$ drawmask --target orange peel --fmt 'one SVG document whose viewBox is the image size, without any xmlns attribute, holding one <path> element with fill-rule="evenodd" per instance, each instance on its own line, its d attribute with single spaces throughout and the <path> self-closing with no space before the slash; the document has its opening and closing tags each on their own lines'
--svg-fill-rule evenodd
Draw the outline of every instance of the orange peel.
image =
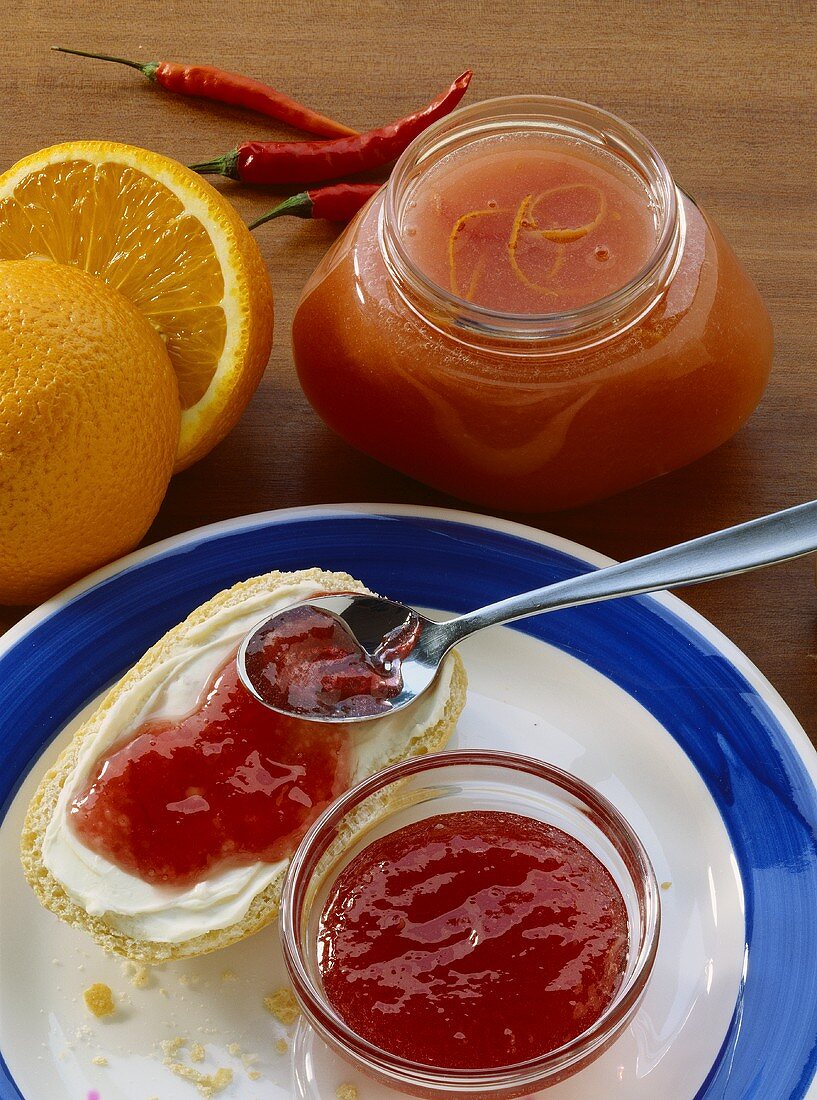
<svg viewBox="0 0 817 1100">
<path fill-rule="evenodd" d="M 455 221 L 449 236 L 448 247 L 449 279 L 451 292 L 459 296 L 459 289 L 456 271 L 456 242 L 459 235 L 467 223 L 474 218 L 511 213 L 508 208 L 490 207 L 488 208 L 469 211 L 462 215 Z M 470 295 L 476 290 L 473 273 L 469 290 Z M 484 272 L 484 260 L 482 269 Z"/>
<path fill-rule="evenodd" d="M 605 216 L 607 208 L 607 200 L 601 189 L 590 184 L 579 183 L 561 185 L 540 193 L 536 198 L 532 200 L 527 210 L 527 215 L 533 222 L 531 230 L 546 239 L 558 243 L 568 243 L 581 239 L 597 228 Z M 572 227 L 553 227 L 543 228 L 536 223 L 535 213 L 536 207 L 547 197 L 555 194 L 568 192 L 575 190 L 585 190 L 593 192 L 599 196 L 599 208 L 597 214 L 591 221 L 580 226 Z"/>
<path fill-rule="evenodd" d="M 553 288 L 545 286 L 532 280 L 524 273 L 519 265 L 516 254 L 520 235 L 523 228 L 530 229 L 530 225 L 525 225 L 533 200 L 533 195 L 529 194 L 522 201 L 515 215 L 508 242 L 508 254 L 511 267 L 518 280 L 526 286 L 536 291 L 555 298 L 558 294 Z M 548 273 L 548 278 L 559 269 L 556 264 L 563 261 L 563 256 L 559 255 Z"/>
<path fill-rule="evenodd" d="M 473 269 L 466 298 L 467 301 L 472 301 L 476 292 L 480 280 L 485 271 L 486 265 L 486 260 L 483 254 L 478 259 Z"/>
<path fill-rule="evenodd" d="M 590 184 L 580 182 L 560 185 L 541 192 L 537 196 L 532 193 L 524 197 L 515 213 L 507 245 L 509 263 L 517 279 L 531 290 L 552 297 L 558 296 L 558 292 L 552 287 L 532 279 L 522 270 L 517 256 L 519 241 L 524 232 L 562 246 L 581 239 L 597 228 L 607 213 L 607 200 L 602 190 Z M 598 210 L 593 219 L 579 226 L 561 226 L 543 227 L 536 218 L 537 208 L 550 196 L 567 193 L 576 190 L 588 191 L 598 196 Z M 513 212 L 508 208 L 491 207 L 468 211 L 457 218 L 452 227 L 448 241 L 449 284 L 452 294 L 461 295 L 457 271 L 456 252 L 457 241 L 466 225 L 474 219 Z M 487 261 L 484 255 L 479 257 L 471 274 L 468 288 L 464 295 L 465 301 L 472 301 L 485 270 Z M 544 278 L 549 281 L 556 276 L 565 263 L 566 251 L 564 247 L 560 247 Z"/>
</svg>

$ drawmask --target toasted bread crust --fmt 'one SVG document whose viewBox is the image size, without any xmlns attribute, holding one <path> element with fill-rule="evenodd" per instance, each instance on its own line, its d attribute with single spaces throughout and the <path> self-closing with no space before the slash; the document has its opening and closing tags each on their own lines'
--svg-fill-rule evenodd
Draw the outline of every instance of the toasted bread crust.
<svg viewBox="0 0 817 1100">
<path fill-rule="evenodd" d="M 102 917 L 90 915 L 70 897 L 42 861 L 42 844 L 63 787 L 75 767 L 82 742 L 95 735 L 106 714 L 123 694 L 133 689 L 155 666 L 165 660 L 195 629 L 216 613 L 258 595 L 270 593 L 285 585 L 313 582 L 317 591 L 370 591 L 348 574 L 311 569 L 297 572 L 272 572 L 237 584 L 221 592 L 192 612 L 184 621 L 164 635 L 111 690 L 45 774 L 30 803 L 21 836 L 21 858 L 25 875 L 44 907 L 69 924 L 86 931 L 105 951 L 151 965 L 207 953 L 227 946 L 261 929 L 277 917 L 285 869 L 264 891 L 256 895 L 243 919 L 225 928 L 213 930 L 177 944 L 134 938 L 120 931 Z M 467 679 L 461 660 L 455 653 L 451 687 L 442 718 L 389 759 L 381 762 L 383 767 L 405 757 L 441 750 L 450 738 L 465 702 Z"/>
</svg>

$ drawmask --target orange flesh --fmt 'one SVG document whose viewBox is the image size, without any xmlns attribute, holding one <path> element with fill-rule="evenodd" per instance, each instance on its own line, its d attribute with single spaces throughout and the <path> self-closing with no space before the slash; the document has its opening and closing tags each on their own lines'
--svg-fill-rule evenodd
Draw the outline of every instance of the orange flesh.
<svg viewBox="0 0 817 1100">
<path fill-rule="evenodd" d="M 657 243 L 656 223 L 645 184 L 607 153 L 560 139 L 521 135 L 511 138 L 478 140 L 465 148 L 446 155 L 420 179 L 408 201 L 403 222 L 403 240 L 410 256 L 424 273 L 448 291 L 484 307 L 507 312 L 534 314 L 579 308 L 619 290 L 645 266 Z"/>
<path fill-rule="evenodd" d="M 52 163 L 20 182 L 12 195 L 0 200 L 0 260 L 39 257 L 77 266 L 104 279 L 131 300 L 162 335 L 177 375 L 182 409 L 195 405 L 207 390 L 223 351 L 228 326 L 223 308 L 224 280 L 220 264 L 203 224 L 189 213 L 173 191 L 133 168 L 119 163 L 94 164 L 79 159 Z"/>
</svg>

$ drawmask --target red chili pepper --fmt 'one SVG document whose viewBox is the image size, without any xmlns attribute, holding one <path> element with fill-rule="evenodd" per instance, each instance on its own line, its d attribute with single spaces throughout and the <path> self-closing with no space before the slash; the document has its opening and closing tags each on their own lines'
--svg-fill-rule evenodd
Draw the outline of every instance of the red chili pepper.
<svg viewBox="0 0 817 1100">
<path fill-rule="evenodd" d="M 183 65 L 168 61 L 140 63 L 122 58 L 59 47 L 51 47 L 55 51 L 117 63 L 137 69 L 150 80 L 175 93 L 204 98 L 209 100 L 250 109 L 310 133 L 331 137 L 357 135 L 357 131 L 310 109 L 290 97 L 259 81 L 209 66 Z"/>
<path fill-rule="evenodd" d="M 321 219 L 339 222 L 348 222 L 383 185 L 379 183 L 343 183 L 312 190 L 304 191 L 289 197 L 249 225 L 250 230 L 286 214 L 307 219 Z"/>
<path fill-rule="evenodd" d="M 395 160 L 417 135 L 438 119 L 449 113 L 461 101 L 472 77 L 471 71 L 466 71 L 444 92 L 420 111 L 382 127 L 355 136 L 325 141 L 285 142 L 245 142 L 236 149 L 218 159 L 191 166 L 194 170 L 206 174 L 219 174 L 250 183 L 275 184 L 309 183 L 342 177 L 380 167 Z"/>
</svg>

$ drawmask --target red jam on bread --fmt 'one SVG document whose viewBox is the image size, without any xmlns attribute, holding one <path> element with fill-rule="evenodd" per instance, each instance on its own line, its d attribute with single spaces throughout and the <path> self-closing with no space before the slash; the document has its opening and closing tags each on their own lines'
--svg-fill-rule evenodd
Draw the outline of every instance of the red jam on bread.
<svg viewBox="0 0 817 1100">
<path fill-rule="evenodd" d="M 350 784 L 349 735 L 339 728 L 282 716 L 255 700 L 239 680 L 234 654 L 212 677 L 194 711 L 176 721 L 149 721 L 103 755 L 94 768 L 89 782 L 71 803 L 70 824 L 85 846 L 124 870 L 156 885 L 183 887 L 197 883 L 220 869 L 262 861 L 273 862 L 289 857 L 318 814 Z"/>
<path fill-rule="evenodd" d="M 607 869 L 581 842 L 552 826 L 518 814 L 483 810 L 432 816 L 375 840 L 351 860 L 335 881 L 323 911 L 319 933 L 319 963 L 326 997 L 351 1029 L 382 1050 L 423 1065 L 454 1069 L 481 1069 L 506 1066 L 543 1056 L 580 1035 L 596 1022 L 612 1002 L 624 976 L 628 953 L 628 921 L 624 899 Z"/>
</svg>

